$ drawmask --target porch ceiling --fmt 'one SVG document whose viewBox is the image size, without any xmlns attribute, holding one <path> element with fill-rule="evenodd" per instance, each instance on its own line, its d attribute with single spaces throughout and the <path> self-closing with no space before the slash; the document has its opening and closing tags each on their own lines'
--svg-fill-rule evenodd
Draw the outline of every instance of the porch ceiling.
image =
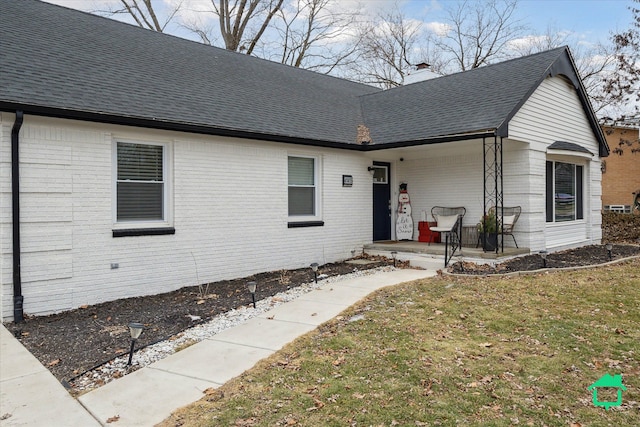
<svg viewBox="0 0 640 427">
<path fill-rule="evenodd" d="M 383 149 L 367 153 L 367 157 L 374 160 L 389 161 L 395 161 L 401 158 L 408 160 L 426 159 L 434 157 L 440 157 L 456 155 L 463 153 L 467 153 L 474 150 L 482 151 L 482 139 L 473 139 L 471 140 L 464 140 L 448 142 L 428 144 L 415 146 L 395 148 Z"/>
</svg>

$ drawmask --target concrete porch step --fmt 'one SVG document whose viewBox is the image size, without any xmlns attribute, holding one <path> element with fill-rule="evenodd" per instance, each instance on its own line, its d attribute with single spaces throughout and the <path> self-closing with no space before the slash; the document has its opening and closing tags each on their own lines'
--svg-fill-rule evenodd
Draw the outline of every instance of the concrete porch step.
<svg viewBox="0 0 640 427">
<path fill-rule="evenodd" d="M 412 267 L 430 270 L 444 269 L 444 260 L 445 244 L 430 244 L 413 241 L 386 241 L 382 242 L 376 242 L 363 246 L 364 253 L 375 256 L 384 256 L 388 258 L 392 258 L 392 251 L 397 252 L 396 258 L 403 261 L 408 261 Z M 493 265 L 515 257 L 525 255 L 530 253 L 529 248 L 519 248 L 505 247 L 503 252 L 484 252 L 481 248 L 469 247 L 463 246 L 453 257 L 449 263 L 454 263 L 462 259 L 467 262 L 473 262 L 479 264 L 489 264 Z"/>
</svg>

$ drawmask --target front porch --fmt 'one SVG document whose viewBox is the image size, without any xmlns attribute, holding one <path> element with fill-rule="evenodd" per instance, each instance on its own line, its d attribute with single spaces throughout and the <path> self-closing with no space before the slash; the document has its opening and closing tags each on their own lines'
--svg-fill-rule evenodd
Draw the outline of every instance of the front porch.
<svg viewBox="0 0 640 427">
<path fill-rule="evenodd" d="M 363 246 L 363 251 L 370 255 L 379 255 L 392 258 L 391 251 L 396 251 L 398 259 L 405 261 L 409 260 L 413 265 L 420 266 L 420 261 L 428 262 L 440 264 L 441 269 L 444 265 L 445 243 L 433 243 L 429 245 L 426 243 L 415 241 L 378 241 Z M 489 264 L 495 264 L 517 256 L 526 255 L 530 253 L 530 249 L 526 248 L 504 247 L 504 251 L 494 252 L 496 251 L 483 251 L 482 247 L 468 246 L 463 246 L 453 256 L 452 261 L 455 262 L 461 257 L 466 261 Z"/>
</svg>

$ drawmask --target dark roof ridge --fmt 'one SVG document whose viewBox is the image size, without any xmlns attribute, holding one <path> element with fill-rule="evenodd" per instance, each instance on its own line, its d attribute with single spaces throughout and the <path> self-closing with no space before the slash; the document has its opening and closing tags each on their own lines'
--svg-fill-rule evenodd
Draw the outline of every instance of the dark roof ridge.
<svg viewBox="0 0 640 427">
<path fill-rule="evenodd" d="M 564 46 L 558 47 L 543 51 L 510 59 L 500 62 L 488 64 L 483 66 L 439 76 L 432 79 L 420 81 L 383 90 L 386 93 L 401 90 L 404 88 L 415 87 L 419 85 L 428 84 L 439 81 L 446 78 L 450 78 L 464 74 L 468 74 L 481 71 L 485 73 L 487 69 L 498 66 L 507 66 L 514 61 L 518 61 L 544 54 L 547 55 L 555 51 L 567 51 L 569 46 L 565 45 Z M 379 92 L 372 93 L 361 95 L 361 97 L 365 97 L 379 94 Z M 551 67 L 552 63 L 548 65 Z"/>
</svg>

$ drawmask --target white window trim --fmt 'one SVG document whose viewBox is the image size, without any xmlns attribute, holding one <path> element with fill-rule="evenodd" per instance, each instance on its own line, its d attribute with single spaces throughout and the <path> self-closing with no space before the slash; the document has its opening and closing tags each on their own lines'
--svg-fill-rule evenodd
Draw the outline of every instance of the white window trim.
<svg viewBox="0 0 640 427">
<path fill-rule="evenodd" d="M 288 222 L 297 223 L 316 221 L 322 221 L 322 172 L 322 157 L 318 155 L 313 155 L 293 153 L 287 153 L 287 195 L 289 190 L 288 177 L 288 161 L 289 157 L 309 158 L 314 160 L 314 171 L 315 195 L 315 215 L 288 215 Z M 287 198 L 287 215 L 289 210 L 288 203 L 288 195 Z"/>
<path fill-rule="evenodd" d="M 112 138 L 112 226 L 114 230 L 156 228 L 173 227 L 173 144 L 168 142 L 163 142 L 133 139 L 129 138 Z M 117 221 L 117 178 L 118 174 L 117 147 L 117 143 L 124 143 L 163 146 L 163 199 L 164 203 L 163 208 L 163 220 L 149 221 Z"/>
<path fill-rule="evenodd" d="M 590 184 L 589 179 L 589 172 L 588 170 L 589 162 L 585 161 L 585 157 L 580 155 L 576 156 L 572 151 L 572 155 L 558 155 L 554 152 L 552 156 L 551 149 L 545 160 L 555 163 L 554 164 L 559 162 L 583 167 L 583 174 L 582 179 L 583 185 L 582 189 L 583 211 L 583 218 L 566 221 L 556 221 L 555 202 L 555 198 L 553 203 L 554 207 L 553 214 L 553 221 L 545 223 L 547 227 L 560 227 L 575 224 L 585 224 L 587 220 Z M 554 194 L 556 184 L 554 175 L 553 180 L 553 188 Z M 576 208 L 576 217 L 577 215 L 577 206 Z M 545 192 L 545 199 L 547 196 Z"/>
</svg>

